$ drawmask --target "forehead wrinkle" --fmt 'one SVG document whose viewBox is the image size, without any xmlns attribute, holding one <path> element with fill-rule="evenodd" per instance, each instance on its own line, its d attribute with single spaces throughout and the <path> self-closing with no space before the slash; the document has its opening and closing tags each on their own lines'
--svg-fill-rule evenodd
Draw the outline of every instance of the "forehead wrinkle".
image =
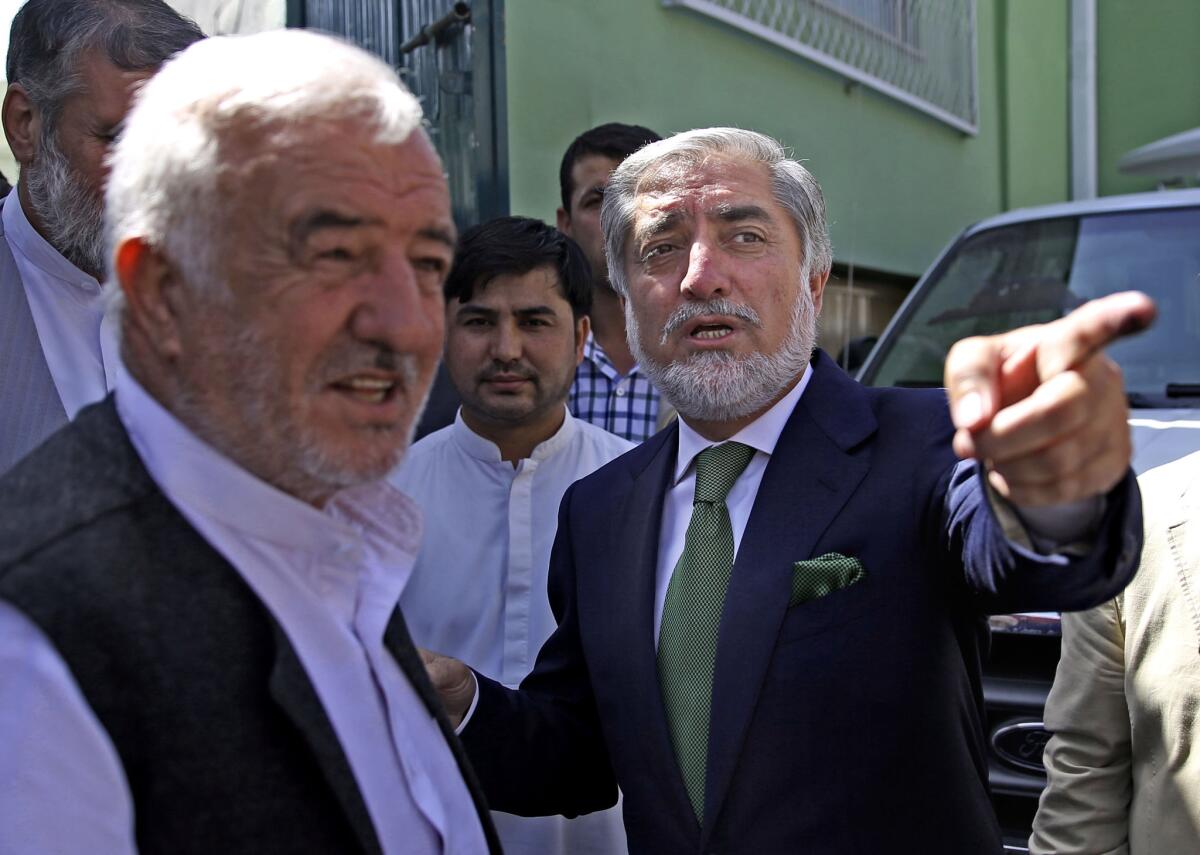
<svg viewBox="0 0 1200 855">
<path fill-rule="evenodd" d="M 760 205 L 749 202 L 738 203 L 725 200 L 735 192 L 719 182 L 669 193 L 651 192 L 641 196 L 634 233 L 635 240 L 644 241 L 678 226 L 682 222 L 694 216 L 696 208 L 702 216 L 725 222 L 738 222 L 753 221 L 773 225 L 775 220 L 767 209 Z"/>
<path fill-rule="evenodd" d="M 707 214 L 723 222 L 756 221 L 770 223 L 774 220 L 767 210 L 761 206 L 754 204 L 734 204 L 726 202 L 715 205 Z"/>
<path fill-rule="evenodd" d="M 677 208 L 665 210 L 660 208 L 640 211 L 635 226 L 635 240 L 642 242 L 646 241 L 675 227 L 685 219 L 685 213 Z"/>
<path fill-rule="evenodd" d="M 310 238 L 313 233 L 329 230 L 344 230 L 366 225 L 377 225 L 378 221 L 373 219 L 368 220 L 356 215 L 349 215 L 330 209 L 317 209 L 297 219 L 289 228 L 292 242 L 296 244 L 302 244 Z"/>
</svg>

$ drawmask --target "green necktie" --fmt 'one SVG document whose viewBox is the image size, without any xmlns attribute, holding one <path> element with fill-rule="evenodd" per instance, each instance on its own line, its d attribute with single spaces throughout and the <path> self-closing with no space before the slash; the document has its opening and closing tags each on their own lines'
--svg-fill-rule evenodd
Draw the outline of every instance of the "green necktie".
<svg viewBox="0 0 1200 855">
<path fill-rule="evenodd" d="M 703 450 L 697 458 L 695 495 L 692 514 L 685 538 L 684 549 L 670 579 L 662 615 L 657 659 L 661 692 L 676 756 L 697 820 L 703 821 L 706 767 L 714 665 L 720 620 L 734 558 L 734 540 L 725 497 L 754 454 L 754 449 L 741 443 L 729 442 Z"/>
</svg>

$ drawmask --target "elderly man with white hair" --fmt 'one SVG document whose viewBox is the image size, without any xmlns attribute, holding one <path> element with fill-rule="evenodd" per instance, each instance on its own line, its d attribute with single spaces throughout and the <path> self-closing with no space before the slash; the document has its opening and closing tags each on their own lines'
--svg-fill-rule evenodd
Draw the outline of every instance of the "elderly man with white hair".
<svg viewBox="0 0 1200 855">
<path fill-rule="evenodd" d="M 85 411 L 0 482 L 0 852 L 262 852 L 473 853 L 499 849 L 483 802 L 396 608 L 421 537 L 420 510 L 381 480 L 401 459 L 435 369 L 442 340 L 442 289 L 456 238 L 442 166 L 421 126 L 419 104 L 382 62 L 331 38 L 292 31 L 198 42 L 169 63 L 141 92 L 115 151 L 106 199 L 122 344 L 114 395 Z"/>
<path fill-rule="evenodd" d="M 606 188 L 602 214 L 611 282 L 624 295 L 631 348 L 655 385 L 678 410 L 680 421 L 575 485 L 564 494 L 550 570 L 550 599 L 559 622 L 518 691 L 471 673 L 453 660 L 432 658 L 429 667 L 453 717 L 467 717 L 462 737 L 494 809 L 522 814 L 587 812 L 612 803 L 620 785 L 631 853 L 701 852 L 970 855 L 1001 850 L 1000 832 L 988 802 L 979 669 L 989 611 L 1085 607 L 1120 590 L 1134 570 L 1141 540 L 1140 504 L 1128 466 L 1130 445 L 1119 373 L 1098 349 L 1113 336 L 1148 323 L 1154 308 L 1142 294 L 1091 304 L 1059 323 L 960 344 L 946 364 L 951 406 L 941 390 L 863 389 L 812 345 L 831 259 L 821 190 L 812 175 L 769 137 L 741 129 L 690 131 L 645 147 L 618 166 Z"/>
</svg>

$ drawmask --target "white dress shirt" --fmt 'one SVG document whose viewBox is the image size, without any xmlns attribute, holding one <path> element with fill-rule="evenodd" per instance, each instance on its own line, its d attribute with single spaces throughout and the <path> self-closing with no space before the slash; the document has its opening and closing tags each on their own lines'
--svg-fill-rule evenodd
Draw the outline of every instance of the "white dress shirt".
<svg viewBox="0 0 1200 855">
<path fill-rule="evenodd" d="M 18 193 L 14 189 L 5 199 L 2 212 L 4 232 L 20 276 L 46 362 L 68 418 L 73 419 L 80 409 L 103 398 L 114 385 L 118 350 L 115 317 L 105 315 L 101 286 L 94 277 L 81 271 L 54 249 L 30 224 L 21 205 Z"/>
<path fill-rule="evenodd" d="M 673 483 L 666 490 L 659 542 L 654 620 L 655 639 L 659 635 L 663 609 L 671 576 L 684 548 L 686 532 L 691 518 L 695 489 L 695 458 L 705 449 L 717 444 L 700 436 L 681 415 L 679 420 L 678 451 Z M 733 535 L 735 556 L 740 545 L 764 472 L 781 434 L 811 379 L 813 369 L 809 364 L 797 384 L 771 408 L 728 440 L 742 443 L 755 449 L 754 456 L 732 487 L 726 499 Z M 1046 554 L 1078 545 L 1102 516 L 1105 505 L 1103 497 L 1094 497 L 1064 505 L 1018 510 L 1020 519 L 1013 518 L 1005 530 L 1013 543 L 1024 545 L 1021 535 L 1029 535 L 1034 548 Z M 993 495 L 993 506 L 1002 501 Z"/>
<path fill-rule="evenodd" d="M 314 686 L 345 753 L 385 853 L 479 853 L 487 850 L 482 827 L 452 754 L 434 720 L 383 643 L 384 630 L 411 571 L 421 536 L 421 512 L 405 497 L 382 482 L 340 493 L 320 511 L 263 483 L 200 441 L 155 401 L 119 365 L 116 380 L 117 410 L 140 456 L 158 486 L 202 536 L 232 564 L 280 623 Z M 134 853 L 133 806 L 116 752 L 60 657 L 40 631 L 18 611 L 0 603 L 0 739 L 7 748 L 0 752 L 0 851 Z"/>
<path fill-rule="evenodd" d="M 481 673 L 514 687 L 533 667 L 540 646 L 557 626 L 547 599 L 547 571 L 561 497 L 572 483 L 633 447 L 630 442 L 566 413 L 561 428 L 516 465 L 502 459 L 499 447 L 466 427 L 460 412 L 453 424 L 416 442 L 389 480 L 423 509 L 427 527 L 412 576 L 400 600 L 412 636 L 417 645 L 459 658 Z M 495 812 L 494 817 L 506 853 L 521 855 L 609 855 L 627 849 L 618 807 L 570 820 L 559 817 L 522 818 Z"/>
</svg>

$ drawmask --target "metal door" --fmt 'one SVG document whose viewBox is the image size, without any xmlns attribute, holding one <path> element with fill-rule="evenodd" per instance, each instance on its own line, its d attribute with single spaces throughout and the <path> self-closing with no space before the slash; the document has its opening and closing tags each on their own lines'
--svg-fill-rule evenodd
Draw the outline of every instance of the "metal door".
<svg viewBox="0 0 1200 855">
<path fill-rule="evenodd" d="M 473 0 L 459 3 L 448 0 L 288 0 L 287 26 L 317 29 L 341 35 L 387 61 L 422 101 L 431 136 L 442 157 L 449 178 L 454 215 L 460 230 L 482 221 L 508 213 L 507 131 L 505 119 L 505 71 L 503 51 L 503 0 Z"/>
</svg>

